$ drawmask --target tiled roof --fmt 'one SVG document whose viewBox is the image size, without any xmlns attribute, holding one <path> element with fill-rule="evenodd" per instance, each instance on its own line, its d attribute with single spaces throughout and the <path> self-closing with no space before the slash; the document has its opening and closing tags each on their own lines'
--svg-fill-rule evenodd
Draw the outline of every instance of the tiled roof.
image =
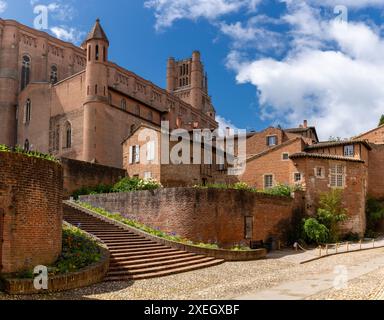
<svg viewBox="0 0 384 320">
<path fill-rule="evenodd" d="M 297 137 L 292 139 L 291 139 L 283 143 L 273 147 L 265 150 L 257 154 L 251 155 L 245 160 L 248 162 L 254 160 L 263 156 L 269 153 L 277 150 L 281 148 L 299 140 L 302 140 L 302 137 Z"/>
<path fill-rule="evenodd" d="M 97 39 L 104 40 L 108 42 L 109 42 L 105 32 L 104 31 L 100 24 L 100 20 L 98 19 L 97 19 L 95 24 L 92 29 L 88 35 L 86 39 L 86 41 L 93 39 Z"/>
<path fill-rule="evenodd" d="M 291 155 L 290 158 L 291 159 L 304 158 L 312 158 L 325 159 L 334 160 L 347 161 L 354 162 L 365 163 L 365 161 L 363 160 L 350 157 L 341 156 L 328 154 L 310 153 L 300 152 L 302 153 L 296 153 Z"/>
<path fill-rule="evenodd" d="M 362 144 L 369 150 L 371 150 L 372 149 L 368 142 L 365 140 L 348 140 L 346 141 L 332 141 L 320 142 L 306 147 L 306 150 L 312 150 L 316 149 L 332 147 L 348 145 Z"/>
</svg>

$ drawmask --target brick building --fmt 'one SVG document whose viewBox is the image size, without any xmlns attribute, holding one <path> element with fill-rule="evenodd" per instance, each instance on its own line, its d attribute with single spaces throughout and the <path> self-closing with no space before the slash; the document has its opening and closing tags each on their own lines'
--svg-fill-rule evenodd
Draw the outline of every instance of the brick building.
<svg viewBox="0 0 384 320">
<path fill-rule="evenodd" d="M 261 132 L 250 134 L 247 140 L 247 165 L 244 174 L 240 176 L 239 180 L 259 189 L 268 189 L 280 184 L 302 186 L 305 192 L 304 205 L 306 213 L 312 215 L 316 213 L 321 193 L 340 188 L 343 192 L 343 204 L 349 213 L 349 219 L 343 224 L 342 229 L 345 233 L 351 232 L 363 234 L 366 226 L 365 215 L 365 208 L 367 197 L 373 197 L 384 200 L 384 185 L 380 173 L 384 172 L 384 125 L 361 135 L 349 140 L 319 142 L 317 136 L 315 128 L 308 128 L 306 120 L 303 125 L 296 129 L 283 130 L 278 128 L 269 128 Z"/>
<path fill-rule="evenodd" d="M 216 128 L 215 111 L 208 94 L 208 83 L 199 52 L 194 52 L 191 58 L 179 61 L 171 57 L 168 62 L 167 75 L 167 90 L 161 89 L 150 82 L 108 60 L 109 41 L 98 19 L 81 47 L 59 40 L 43 32 L 38 31 L 11 20 L 0 20 L 0 144 L 17 145 L 62 157 L 122 168 L 122 142 L 140 123 L 159 127 L 161 120 L 169 120 L 171 128 Z"/>
<path fill-rule="evenodd" d="M 228 165 L 224 155 L 222 164 L 217 163 L 215 140 L 208 144 L 205 150 L 204 140 L 195 148 L 192 136 L 194 131 L 186 131 L 188 141 L 186 144 L 186 149 L 180 151 L 180 156 L 175 148 L 180 142 L 179 137 L 172 136 L 172 132 L 165 137 L 160 128 L 146 125 L 140 125 L 123 143 L 123 165 L 127 172 L 128 176 L 146 179 L 151 178 L 161 182 L 164 187 L 185 187 L 210 183 L 214 183 L 231 184 L 237 181 L 235 176 L 228 175 Z M 212 154 L 209 158 L 213 161 L 207 164 L 204 160 L 207 153 Z M 167 148 L 163 148 L 164 139 L 168 139 L 169 145 Z M 194 151 L 199 151 L 199 154 L 195 154 Z M 187 150 L 188 155 L 183 151 Z"/>
</svg>

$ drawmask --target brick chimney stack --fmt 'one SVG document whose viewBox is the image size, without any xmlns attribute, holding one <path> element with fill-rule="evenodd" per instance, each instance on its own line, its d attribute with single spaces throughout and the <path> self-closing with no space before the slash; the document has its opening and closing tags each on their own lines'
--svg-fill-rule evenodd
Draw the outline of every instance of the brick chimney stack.
<svg viewBox="0 0 384 320">
<path fill-rule="evenodd" d="M 304 120 L 303 126 L 304 128 L 308 128 L 308 121 L 306 120 Z"/>
</svg>

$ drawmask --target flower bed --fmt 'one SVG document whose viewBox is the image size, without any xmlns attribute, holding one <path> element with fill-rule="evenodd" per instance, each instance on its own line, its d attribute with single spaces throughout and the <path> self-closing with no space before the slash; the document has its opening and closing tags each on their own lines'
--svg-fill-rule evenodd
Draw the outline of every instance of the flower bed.
<svg viewBox="0 0 384 320">
<path fill-rule="evenodd" d="M 68 224 L 64 224 L 63 229 L 63 250 L 58 260 L 51 266 L 47 266 L 48 270 L 48 290 L 35 290 L 33 282 L 34 275 L 32 269 L 27 271 L 14 274 L 2 275 L 3 290 L 7 293 L 12 294 L 23 294 L 42 293 L 60 291 L 87 286 L 102 281 L 109 268 L 109 253 L 106 247 L 90 235 Z"/>
</svg>

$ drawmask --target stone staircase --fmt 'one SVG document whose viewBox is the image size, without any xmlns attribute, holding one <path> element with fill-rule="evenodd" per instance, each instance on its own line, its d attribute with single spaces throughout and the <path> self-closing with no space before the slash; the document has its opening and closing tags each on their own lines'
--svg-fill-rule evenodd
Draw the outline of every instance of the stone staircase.
<svg viewBox="0 0 384 320">
<path fill-rule="evenodd" d="M 66 201 L 63 208 L 65 221 L 95 236 L 105 243 L 109 250 L 111 255 L 110 268 L 105 280 L 108 281 L 115 281 L 138 280 L 158 277 L 190 271 L 213 266 L 223 263 L 224 260 L 204 256 L 175 249 L 165 246 L 134 232 L 126 230 L 109 222 L 105 221 L 87 213 L 87 211 L 73 203 Z"/>
</svg>

